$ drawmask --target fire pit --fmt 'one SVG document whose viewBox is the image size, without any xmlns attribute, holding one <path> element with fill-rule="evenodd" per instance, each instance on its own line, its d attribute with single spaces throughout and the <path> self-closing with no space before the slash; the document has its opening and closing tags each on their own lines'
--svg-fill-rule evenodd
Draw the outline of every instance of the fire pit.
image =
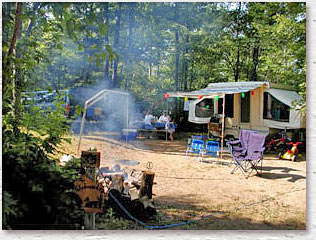
<svg viewBox="0 0 316 240">
<path fill-rule="evenodd" d="M 155 173 L 151 172 L 152 166 L 151 164 L 148 165 L 147 170 L 143 171 L 130 170 L 122 168 L 120 165 L 139 165 L 138 161 L 126 159 L 116 160 L 116 163 L 111 167 L 100 167 L 100 159 L 101 157 L 100 152 L 90 150 L 92 151 L 82 151 L 81 160 L 82 173 L 80 177 L 75 183 L 74 188 L 82 202 L 82 206 L 86 213 L 87 226 L 91 225 L 90 216 L 98 212 L 101 212 L 108 208 L 112 208 L 120 215 L 127 217 L 131 214 L 136 218 L 143 219 L 154 217 L 157 214 L 153 204 L 152 194 L 153 196 L 152 190 Z"/>
</svg>

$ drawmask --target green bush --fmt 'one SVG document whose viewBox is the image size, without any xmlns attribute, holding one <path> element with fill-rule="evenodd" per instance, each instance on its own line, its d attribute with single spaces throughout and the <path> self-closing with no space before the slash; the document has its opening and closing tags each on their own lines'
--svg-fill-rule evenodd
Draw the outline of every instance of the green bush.
<svg viewBox="0 0 316 240">
<path fill-rule="evenodd" d="M 82 213 L 78 207 L 79 203 L 76 195 L 72 192 L 73 184 L 79 173 L 80 162 L 78 158 L 70 162 L 64 167 L 59 166 L 53 156 L 57 151 L 58 144 L 68 139 L 63 137 L 68 132 L 68 127 L 64 121 L 65 118 L 60 110 L 53 111 L 46 115 L 34 108 L 23 113 L 19 126 L 14 128 L 9 114 L 5 115 L 3 119 L 3 130 L 2 134 L 3 146 L 3 193 L 4 197 L 3 206 L 3 229 L 64 229 L 75 228 L 81 223 Z"/>
</svg>

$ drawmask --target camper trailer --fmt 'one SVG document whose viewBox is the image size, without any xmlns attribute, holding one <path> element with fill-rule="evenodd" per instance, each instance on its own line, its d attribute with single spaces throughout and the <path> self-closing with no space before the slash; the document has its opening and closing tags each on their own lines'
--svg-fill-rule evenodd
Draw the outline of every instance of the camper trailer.
<svg viewBox="0 0 316 240">
<path fill-rule="evenodd" d="M 231 137 L 238 138 L 240 129 L 245 129 L 254 130 L 266 135 L 273 132 L 288 129 L 305 129 L 305 120 L 299 110 L 299 106 L 293 108 L 293 103 L 302 99 L 294 90 L 287 86 L 283 86 L 266 82 L 224 82 L 222 83 L 211 83 L 205 88 L 197 91 L 189 92 L 177 92 L 169 93 L 169 97 L 184 97 L 191 100 L 189 106 L 189 121 L 198 124 L 209 124 L 210 133 L 216 136 L 221 136 L 221 122 L 225 121 L 224 128 L 226 137 Z"/>
</svg>

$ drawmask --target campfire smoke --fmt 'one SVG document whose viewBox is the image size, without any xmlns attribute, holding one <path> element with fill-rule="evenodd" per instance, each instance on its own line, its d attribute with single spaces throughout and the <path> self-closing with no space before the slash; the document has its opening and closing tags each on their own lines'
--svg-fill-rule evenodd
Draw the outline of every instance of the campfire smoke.
<svg viewBox="0 0 316 240">
<path fill-rule="evenodd" d="M 101 86 L 93 86 L 91 87 L 78 87 L 71 90 L 70 92 L 72 100 L 71 103 L 72 107 L 79 106 L 83 109 L 83 112 L 86 111 L 86 120 L 84 128 L 84 134 L 91 132 L 121 132 L 125 128 L 129 128 L 129 122 L 137 116 L 136 104 L 134 98 L 131 94 L 127 95 L 128 93 L 121 90 L 116 90 L 104 88 Z M 103 90 L 110 90 L 101 98 L 94 102 L 85 111 L 84 108 L 85 102 L 89 99 L 102 91 Z M 80 133 L 80 123 L 82 120 L 83 114 L 81 114 L 71 126 L 71 130 L 75 133 Z M 118 92 L 123 94 L 116 93 Z"/>
</svg>

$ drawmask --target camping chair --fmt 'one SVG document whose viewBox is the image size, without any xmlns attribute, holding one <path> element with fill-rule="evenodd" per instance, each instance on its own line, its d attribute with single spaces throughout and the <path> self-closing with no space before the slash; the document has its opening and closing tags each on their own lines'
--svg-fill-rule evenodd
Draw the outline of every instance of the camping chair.
<svg viewBox="0 0 316 240">
<path fill-rule="evenodd" d="M 230 173 L 234 173 L 237 169 L 241 170 L 241 171 L 245 177 L 247 179 L 254 169 L 256 171 L 258 175 L 262 175 L 262 163 L 264 148 L 265 139 L 265 135 L 258 134 L 253 132 L 248 135 L 249 139 L 248 144 L 245 155 L 241 155 L 237 152 L 233 152 L 232 156 L 234 161 L 235 167 Z M 261 174 L 259 174 L 258 169 L 258 165 L 261 161 Z M 246 172 L 251 169 L 251 170 L 247 175 L 246 173 Z"/>
<path fill-rule="evenodd" d="M 245 155 L 247 150 L 249 137 L 250 133 L 256 133 L 255 131 L 247 130 L 240 130 L 239 137 L 239 139 L 237 140 L 227 142 L 228 148 L 230 153 L 236 155 L 244 156 Z"/>
<path fill-rule="evenodd" d="M 204 141 L 199 139 L 192 139 L 191 144 L 190 144 L 187 146 L 186 155 L 187 158 L 188 153 L 198 154 L 198 157 L 202 156 L 204 148 Z"/>
<path fill-rule="evenodd" d="M 204 156 L 204 155 L 208 155 L 215 156 L 217 161 L 217 159 L 218 159 L 220 147 L 219 142 L 215 141 L 207 141 L 206 146 L 205 144 L 205 148 L 202 154 L 202 161 Z"/>
</svg>

